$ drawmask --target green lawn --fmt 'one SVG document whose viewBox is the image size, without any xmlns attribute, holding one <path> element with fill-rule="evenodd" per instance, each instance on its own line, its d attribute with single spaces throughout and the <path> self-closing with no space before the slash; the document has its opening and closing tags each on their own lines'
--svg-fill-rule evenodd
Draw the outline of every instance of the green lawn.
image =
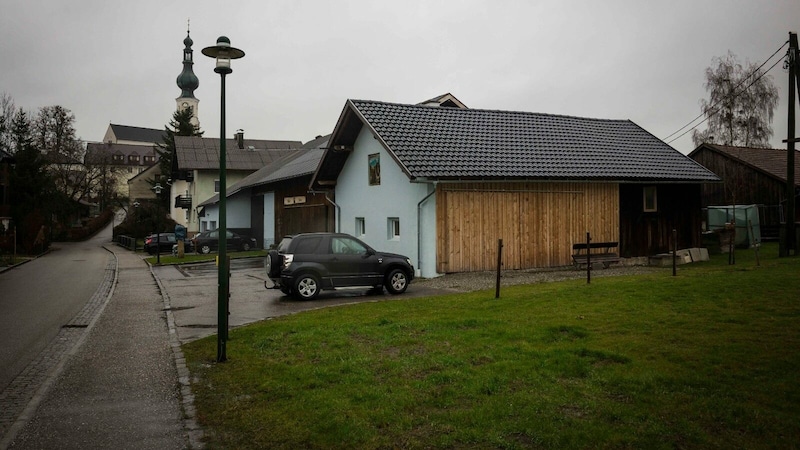
<svg viewBox="0 0 800 450">
<path fill-rule="evenodd" d="M 364 304 L 318 310 L 259 323 L 230 331 L 226 363 L 215 364 L 216 336 L 183 346 L 192 375 L 198 419 L 203 427 L 208 448 L 664 448 L 797 448 L 800 444 L 800 257 L 778 259 L 776 245 L 761 250 L 761 266 L 756 266 L 752 250 L 737 252 L 737 265 L 727 266 L 727 255 L 717 256 L 711 262 L 681 266 L 675 278 L 669 268 L 652 275 L 593 279 L 590 286 L 584 280 L 503 288 L 501 299 L 494 299 L 494 291 Z"/>
<path fill-rule="evenodd" d="M 160 259 L 161 265 L 167 265 L 186 264 L 190 263 L 215 261 L 218 256 L 216 252 L 208 254 L 201 254 L 186 252 L 183 259 L 165 253 L 160 255 Z M 256 257 L 262 257 L 266 256 L 266 251 L 257 249 L 258 250 L 242 251 L 228 251 L 228 256 L 232 259 Z M 155 255 L 145 258 L 145 261 L 152 265 L 157 265 L 157 258 Z"/>
</svg>

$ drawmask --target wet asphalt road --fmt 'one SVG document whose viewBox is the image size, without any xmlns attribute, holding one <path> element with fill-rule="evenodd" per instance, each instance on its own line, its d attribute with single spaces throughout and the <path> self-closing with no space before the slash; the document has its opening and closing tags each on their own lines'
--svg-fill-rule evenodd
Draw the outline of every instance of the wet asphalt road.
<svg viewBox="0 0 800 450">
<path fill-rule="evenodd" d="M 313 301 L 303 301 L 284 295 L 280 290 L 264 288 L 273 285 L 264 274 L 264 257 L 232 260 L 231 268 L 229 322 L 232 328 L 262 320 L 314 309 L 355 303 L 390 300 L 400 300 L 416 297 L 442 294 L 450 292 L 425 287 L 411 283 L 405 294 L 394 296 L 387 293 L 380 295 L 367 295 L 367 289 L 323 291 Z M 178 336 L 182 344 L 217 333 L 218 270 L 214 262 L 173 266 L 154 267 L 153 272 L 158 277 L 170 300 L 171 310 L 175 318 Z"/>
</svg>

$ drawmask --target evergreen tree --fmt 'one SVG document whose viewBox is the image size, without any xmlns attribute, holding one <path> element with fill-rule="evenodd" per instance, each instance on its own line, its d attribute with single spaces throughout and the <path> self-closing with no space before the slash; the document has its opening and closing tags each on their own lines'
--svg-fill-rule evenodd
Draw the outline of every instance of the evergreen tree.
<svg viewBox="0 0 800 450">
<path fill-rule="evenodd" d="M 27 114 L 20 108 L 11 122 L 10 133 L 11 139 L 14 143 L 15 167 L 11 174 L 12 196 L 12 217 L 17 227 L 21 246 L 27 251 L 32 250 L 34 241 L 42 226 L 50 226 L 53 212 L 59 204 L 68 203 L 64 194 L 57 190 L 54 182 L 47 170 L 47 161 L 40 151 L 35 147 L 32 134 L 32 126 Z"/>
<path fill-rule="evenodd" d="M 173 156 L 175 152 L 175 136 L 202 136 L 203 134 L 199 127 L 191 122 L 193 115 L 193 111 L 189 108 L 176 111 L 173 115 L 172 119 L 166 127 L 162 143 L 155 145 L 160 158 L 159 162 L 161 174 L 170 178 L 173 170 Z"/>
</svg>

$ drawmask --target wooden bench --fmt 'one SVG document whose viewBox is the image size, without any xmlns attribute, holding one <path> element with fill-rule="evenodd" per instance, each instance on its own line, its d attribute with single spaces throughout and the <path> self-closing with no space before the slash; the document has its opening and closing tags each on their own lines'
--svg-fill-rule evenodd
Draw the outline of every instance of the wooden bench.
<svg viewBox="0 0 800 450">
<path fill-rule="evenodd" d="M 619 263 L 621 259 L 616 252 L 618 246 L 618 242 L 592 242 L 587 246 L 585 242 L 572 245 L 573 252 L 572 259 L 577 268 L 585 267 L 590 260 L 591 264 L 602 263 L 604 268 L 608 268 L 612 263 Z"/>
</svg>

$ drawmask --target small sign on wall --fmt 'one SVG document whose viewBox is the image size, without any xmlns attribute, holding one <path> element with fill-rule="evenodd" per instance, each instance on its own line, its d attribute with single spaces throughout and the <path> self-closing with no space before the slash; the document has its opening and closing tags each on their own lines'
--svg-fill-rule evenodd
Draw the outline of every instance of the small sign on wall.
<svg viewBox="0 0 800 450">
<path fill-rule="evenodd" d="M 306 203 L 306 196 L 296 196 L 292 197 L 285 197 L 284 200 L 284 205 L 286 206 L 302 204 Z"/>
</svg>

